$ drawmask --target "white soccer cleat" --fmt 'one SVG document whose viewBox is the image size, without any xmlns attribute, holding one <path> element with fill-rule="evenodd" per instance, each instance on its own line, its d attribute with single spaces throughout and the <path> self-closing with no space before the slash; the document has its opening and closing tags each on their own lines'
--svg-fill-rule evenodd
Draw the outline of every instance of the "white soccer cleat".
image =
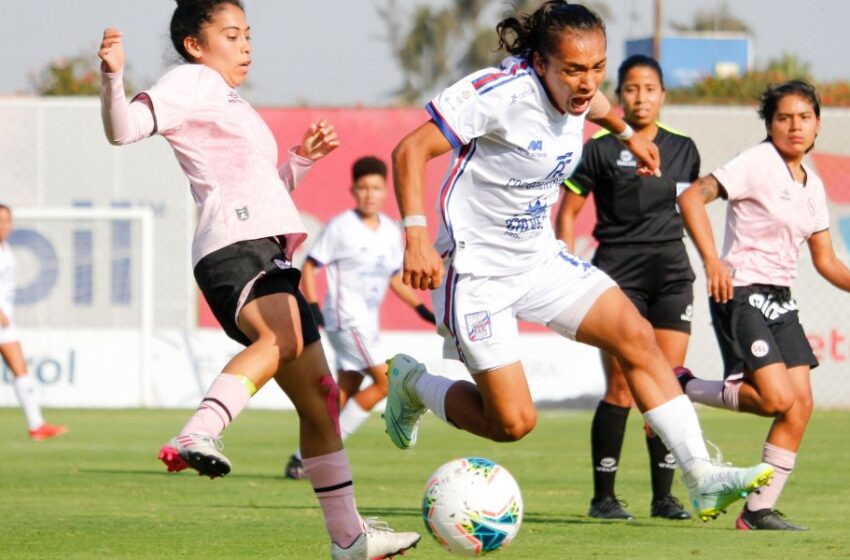
<svg viewBox="0 0 850 560">
<path fill-rule="evenodd" d="M 420 534 L 413 532 L 396 532 L 385 523 L 374 518 L 365 519 L 365 532 L 358 537 L 348 548 L 342 549 L 336 543 L 332 543 L 332 560 L 378 560 L 390 558 L 396 555 L 403 555 L 405 551 L 415 547 L 421 539 Z"/>
<path fill-rule="evenodd" d="M 388 393 L 383 417 L 385 421 L 386 431 L 393 443 L 400 449 L 407 449 L 415 445 L 419 426 L 427 409 L 415 393 L 414 386 L 420 376 L 426 372 L 425 365 L 404 354 L 398 354 L 388 361 Z"/>
<path fill-rule="evenodd" d="M 178 472 L 190 467 L 200 474 L 214 478 L 223 476 L 229 473 L 231 469 L 231 462 L 222 454 L 223 445 L 220 438 L 202 433 L 192 433 L 172 438 L 166 445 L 161 448 L 158 458 L 167 466 L 168 472 Z"/>
<path fill-rule="evenodd" d="M 690 498 L 693 506 L 699 518 L 703 521 L 717 518 L 721 513 L 725 513 L 728 506 L 738 500 L 743 498 L 760 487 L 770 484 L 774 471 L 774 467 L 766 463 L 760 463 L 752 467 L 742 468 L 713 464 L 707 467 L 699 474 L 694 485 L 688 488 Z"/>
</svg>

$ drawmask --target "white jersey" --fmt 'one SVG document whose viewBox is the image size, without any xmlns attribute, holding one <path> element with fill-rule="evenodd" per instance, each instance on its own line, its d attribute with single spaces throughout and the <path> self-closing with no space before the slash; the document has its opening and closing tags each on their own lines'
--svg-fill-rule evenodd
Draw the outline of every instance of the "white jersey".
<svg viewBox="0 0 850 560">
<path fill-rule="evenodd" d="M 10 320 L 13 316 L 14 308 L 15 280 L 15 262 L 12 250 L 8 243 L 4 242 L 0 242 L 0 309 Z"/>
<path fill-rule="evenodd" d="M 355 327 L 368 332 L 378 330 L 380 306 L 385 296 L 391 277 L 401 269 L 403 254 L 400 229 L 396 223 L 384 214 L 379 214 L 379 227 L 374 230 L 368 227 L 354 210 L 349 210 L 333 218 L 322 231 L 310 251 L 308 258 L 327 268 L 327 282 L 328 286 L 323 313 L 326 331 L 336 331 Z"/>
<path fill-rule="evenodd" d="M 469 75 L 439 94 L 425 107 L 454 148 L 452 161 L 438 199 L 437 210 L 441 220 L 436 248 L 441 255 L 450 255 L 458 272 L 486 276 L 502 276 L 511 275 L 539 264 L 558 249 L 550 219 L 551 209 L 557 202 L 560 186 L 573 172 L 581 156 L 585 117 L 561 113 L 553 106 L 533 69 L 523 58 L 509 57 L 497 68 L 488 68 Z"/>
</svg>

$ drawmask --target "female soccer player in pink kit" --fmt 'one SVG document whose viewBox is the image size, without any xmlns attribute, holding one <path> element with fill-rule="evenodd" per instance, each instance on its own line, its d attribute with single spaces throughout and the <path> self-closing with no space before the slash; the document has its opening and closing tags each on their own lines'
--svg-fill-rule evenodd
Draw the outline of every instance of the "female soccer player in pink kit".
<svg viewBox="0 0 850 560">
<path fill-rule="evenodd" d="M 776 467 L 772 485 L 750 496 L 736 523 L 738 530 L 799 530 L 803 528 L 789 522 L 774 507 L 794 467 L 799 447 L 813 407 L 810 369 L 819 365 L 798 318 L 797 304 L 791 295 L 791 285 L 797 273 L 800 246 L 806 241 L 816 270 L 828 281 L 842 290 L 850 291 L 850 271 L 835 255 L 830 234 L 826 195 L 820 178 L 804 162 L 805 155 L 812 149 L 820 127 L 820 103 L 815 89 L 805 81 L 791 81 L 765 89 L 759 112 L 765 123 L 768 138 L 691 185 L 678 199 L 685 223 L 705 265 L 712 321 L 724 362 L 724 382 L 696 379 L 686 368 L 679 369 L 679 381 L 689 397 L 700 404 L 774 417 L 763 451 L 763 461 Z M 704 205 L 720 197 L 728 200 L 724 247 L 719 257 Z"/>
<path fill-rule="evenodd" d="M 251 396 L 272 377 L 292 401 L 299 415 L 304 468 L 322 507 L 334 559 L 386 558 L 415 546 L 420 537 L 415 533 L 395 533 L 379 523 L 364 522 L 356 511 L 350 467 L 340 439 L 337 385 L 330 374 L 310 310 L 298 288 L 300 272 L 291 266 L 291 256 L 307 234 L 289 194 L 312 165 L 339 145 L 334 128 L 322 119 L 311 126 L 280 168 L 276 167 L 278 149 L 271 132 L 253 108 L 234 90 L 245 81 L 252 58 L 250 32 L 240 0 L 179 0 L 171 22 L 171 43 L 186 62 L 165 74 L 154 87 L 137 95 L 130 104 L 125 99 L 122 78 L 124 55 L 120 30 L 106 29 L 101 46 L 103 119 L 107 137 L 112 144 L 127 144 L 158 133 L 168 141 L 189 181 L 199 214 L 192 252 L 195 277 L 209 305 L 229 336 L 247 346 L 224 367 L 182 432 L 161 449 L 160 458 L 172 472 L 190 467 L 213 478 L 230 472 L 230 462 L 220 451 L 219 433 L 243 410 Z"/>
</svg>

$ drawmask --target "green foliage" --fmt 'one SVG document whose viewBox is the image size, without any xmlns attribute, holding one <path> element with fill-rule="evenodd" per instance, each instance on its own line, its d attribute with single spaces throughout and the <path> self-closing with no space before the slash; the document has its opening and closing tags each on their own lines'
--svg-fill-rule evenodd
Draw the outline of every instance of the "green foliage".
<svg viewBox="0 0 850 560">
<path fill-rule="evenodd" d="M 185 421 L 191 410 L 49 410 L 49 420 L 69 425 L 71 431 L 61 439 L 37 443 L 28 441 L 20 409 L 0 409 L 0 435 L 4 461 L 0 487 L 3 521 L 0 525 L 0 557 L 4 560 L 113 560 L 210 559 L 255 560 L 329 557 L 329 547 L 319 508 L 308 482 L 283 480 L 282 469 L 297 440 L 298 426 L 294 412 L 247 410 L 226 431 L 225 450 L 235 470 L 223 479 L 211 480 L 186 472 L 170 475 L 156 459 L 157 450 Z M 617 491 L 638 519 L 621 523 L 589 519 L 586 514 L 592 490 L 589 448 L 590 411 L 541 411 L 536 429 L 519 443 L 491 443 L 451 427 L 431 415 L 425 418 L 416 448 L 402 452 L 391 445 L 376 414 L 345 444 L 353 469 L 358 507 L 364 516 L 380 516 L 397 529 L 425 532 L 419 507 L 425 480 L 440 464 L 460 456 L 486 456 L 506 466 L 519 481 L 525 504 L 524 523 L 516 541 L 493 558 L 505 560 L 739 558 L 753 560 L 846 558 L 850 545 L 850 518 L 843 513 L 850 500 L 850 476 L 845 468 L 850 456 L 843 427 L 850 424 L 850 411 L 814 411 L 797 464 L 778 506 L 791 520 L 813 529 L 804 533 L 783 534 L 734 531 L 734 522 L 740 503 L 713 522 L 649 519 L 650 485 L 642 417 L 636 411 L 631 413 L 618 474 Z M 726 459 L 741 465 L 757 462 L 771 419 L 702 408 L 699 412 L 705 435 L 722 447 Z M 425 533 L 419 546 L 404 557 L 413 560 L 447 560 L 451 557 Z M 686 494 L 678 476 L 672 491 L 685 502 Z"/>
<path fill-rule="evenodd" d="M 95 57 L 84 55 L 78 55 L 73 57 L 52 60 L 35 77 L 31 78 L 32 87 L 38 96 L 98 96 L 100 91 L 100 75 L 99 60 Z M 129 92 L 134 90 L 127 80 L 125 68 L 124 88 Z"/>
</svg>

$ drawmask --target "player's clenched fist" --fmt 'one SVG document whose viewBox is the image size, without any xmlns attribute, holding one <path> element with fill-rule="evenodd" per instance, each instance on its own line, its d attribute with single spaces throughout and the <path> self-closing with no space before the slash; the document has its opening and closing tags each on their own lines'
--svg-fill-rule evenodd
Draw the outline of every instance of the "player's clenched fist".
<svg viewBox="0 0 850 560">
<path fill-rule="evenodd" d="M 120 71 L 123 67 L 125 58 L 122 42 L 122 32 L 114 28 L 107 28 L 104 32 L 103 37 L 98 54 L 99 58 L 102 60 L 101 67 L 104 72 L 113 73 Z"/>
</svg>

